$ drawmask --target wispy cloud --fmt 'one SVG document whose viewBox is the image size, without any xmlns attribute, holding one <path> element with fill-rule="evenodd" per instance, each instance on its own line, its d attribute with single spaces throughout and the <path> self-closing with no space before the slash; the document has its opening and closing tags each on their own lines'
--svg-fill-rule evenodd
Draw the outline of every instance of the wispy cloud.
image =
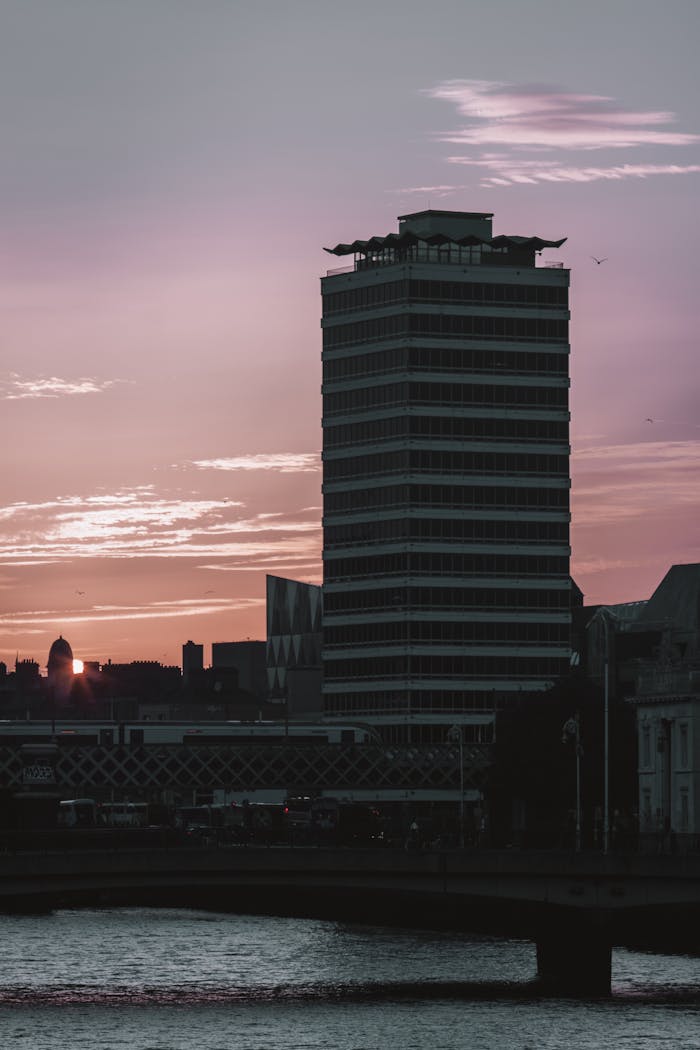
<svg viewBox="0 0 700 1050">
<path fill-rule="evenodd" d="M 676 441 L 672 442 L 643 442 L 634 444 L 593 447 L 574 452 L 572 467 L 574 481 L 572 493 L 573 520 L 577 528 L 607 526 L 642 518 L 667 517 L 675 512 L 686 513 L 693 506 L 700 508 L 700 490 L 697 485 L 700 469 L 700 441 Z"/>
<path fill-rule="evenodd" d="M 440 184 L 442 185 L 430 185 L 410 187 L 403 187 L 389 192 L 400 195 L 417 194 L 438 198 L 450 196 L 456 192 L 469 189 L 469 185 Z"/>
<path fill-rule="evenodd" d="M 644 178 L 652 176 L 700 173 L 700 165 L 650 164 L 627 164 L 604 167 L 564 165 L 558 162 L 539 159 L 530 161 L 508 156 L 484 156 L 478 159 L 455 156 L 446 159 L 452 163 L 488 169 L 496 173 L 482 177 L 482 185 L 505 186 L 513 184 L 530 184 L 560 182 L 584 183 L 603 180 L 616 181 L 631 178 Z"/>
<path fill-rule="evenodd" d="M 68 379 L 56 376 L 44 376 L 25 378 L 17 373 L 11 373 L 5 378 L 0 378 L 0 400 L 17 400 L 50 398 L 54 399 L 69 396 L 101 393 L 113 386 L 127 381 L 119 379 L 97 379 L 93 377 L 81 377 L 74 379 Z"/>
<path fill-rule="evenodd" d="M 241 513 L 244 505 L 236 501 L 207 499 L 191 495 L 177 497 L 160 495 L 149 485 L 132 490 L 84 497 L 72 496 L 38 503 L 18 502 L 0 509 L 0 563 L 17 565 L 80 560 L 88 558 L 196 558 L 249 559 L 263 555 L 310 554 L 319 550 L 320 522 L 303 511 L 277 515 Z"/>
<path fill-rule="evenodd" d="M 198 566 L 199 569 L 228 573 L 245 571 L 252 572 L 268 572 L 274 575 L 283 575 L 292 571 L 296 578 L 301 569 L 307 570 L 307 577 L 319 578 L 321 574 L 321 564 L 317 547 L 310 551 L 305 544 L 299 542 L 300 553 L 295 553 L 295 544 L 278 545 L 271 549 L 267 546 L 259 551 L 250 553 L 250 560 L 236 559 L 220 564 L 203 564 Z"/>
<path fill-rule="evenodd" d="M 593 576 L 597 574 L 607 574 L 624 570 L 637 569 L 645 564 L 646 560 L 644 556 L 635 558 L 634 557 L 625 559 L 601 556 L 593 556 L 588 558 L 578 559 L 575 564 L 575 574 L 577 578 L 584 576 Z"/>
<path fill-rule="evenodd" d="M 499 82 L 452 79 L 428 90 L 429 96 L 453 103 L 461 116 L 470 122 L 468 126 L 439 135 L 442 141 L 473 145 L 498 145 L 596 150 L 607 147 L 626 148 L 642 145 L 683 146 L 698 142 L 700 135 L 659 129 L 661 125 L 673 123 L 676 119 L 673 113 L 665 111 L 630 111 L 619 108 L 613 99 L 605 96 L 571 93 L 549 85 L 518 85 Z"/>
<path fill-rule="evenodd" d="M 194 466 L 200 469 L 204 469 L 235 472 L 236 471 L 277 471 L 281 473 L 297 473 L 316 472 L 321 469 L 320 453 L 272 453 L 270 454 L 254 454 L 193 461 Z"/>
<path fill-rule="evenodd" d="M 217 614 L 223 612 L 231 612 L 264 605 L 264 598 L 207 598 L 203 599 L 182 599 L 169 602 L 165 601 L 137 604 L 94 605 L 88 610 L 73 611 L 57 610 L 42 610 L 27 612 L 11 612 L 0 616 L 0 627 L 11 633 L 15 628 L 25 634 L 27 628 L 45 628 L 55 624 L 57 628 L 68 624 L 93 623 L 101 621 L 127 621 L 153 619 L 168 619 Z"/>
<path fill-rule="evenodd" d="M 676 114 L 665 110 L 631 110 L 623 108 L 612 98 L 603 95 L 575 93 L 550 85 L 523 85 L 481 80 L 449 80 L 427 90 L 430 97 L 451 103 L 463 121 L 462 126 L 439 134 L 438 139 L 443 142 L 482 149 L 481 153 L 447 157 L 448 162 L 484 169 L 482 184 L 486 186 L 507 186 L 515 184 L 549 182 L 585 182 L 700 172 L 700 165 L 667 163 L 658 157 L 638 163 L 592 165 L 563 159 L 563 154 L 607 150 L 631 150 L 646 147 L 655 150 L 690 146 L 700 142 L 700 135 L 674 129 Z M 464 188 L 437 187 L 445 196 Z"/>
</svg>

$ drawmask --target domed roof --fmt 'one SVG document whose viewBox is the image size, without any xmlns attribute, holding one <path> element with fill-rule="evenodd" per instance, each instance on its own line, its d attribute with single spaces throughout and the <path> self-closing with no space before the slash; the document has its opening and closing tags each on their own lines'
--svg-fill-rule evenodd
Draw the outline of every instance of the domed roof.
<svg viewBox="0 0 700 1050">
<path fill-rule="evenodd" d="M 59 635 L 55 642 L 48 651 L 48 662 L 47 666 L 49 679 L 58 675 L 72 674 L 72 650 L 62 635 Z"/>
<path fill-rule="evenodd" d="M 73 654 L 70 644 L 61 636 L 52 643 L 49 653 L 48 662 L 49 666 L 73 660 Z"/>
</svg>

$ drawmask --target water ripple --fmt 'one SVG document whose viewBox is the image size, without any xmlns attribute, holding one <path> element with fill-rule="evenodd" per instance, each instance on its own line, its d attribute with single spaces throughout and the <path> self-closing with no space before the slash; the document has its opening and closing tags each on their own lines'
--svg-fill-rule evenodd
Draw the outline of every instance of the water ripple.
<svg viewBox="0 0 700 1050">
<path fill-rule="evenodd" d="M 272 984 L 232 988 L 228 986 L 152 986 L 136 987 L 128 985 L 110 987 L 68 984 L 62 987 L 12 986 L 0 989 L 0 1006 L 160 1006 L 190 1008 L 200 1006 L 238 1004 L 387 1003 L 403 1001 L 424 1002 L 443 1000 L 470 1002 L 499 1001 L 542 1002 L 563 997 L 551 995 L 537 980 L 522 982 L 488 981 L 431 981 L 331 982 Z M 666 986 L 650 985 L 614 992 L 613 996 L 587 1000 L 603 1005 L 671 1005 L 700 1006 L 700 986 Z"/>
</svg>

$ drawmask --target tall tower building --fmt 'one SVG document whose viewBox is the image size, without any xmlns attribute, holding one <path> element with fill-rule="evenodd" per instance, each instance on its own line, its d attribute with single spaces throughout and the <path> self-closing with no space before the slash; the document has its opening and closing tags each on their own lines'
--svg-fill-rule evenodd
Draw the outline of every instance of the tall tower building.
<svg viewBox="0 0 700 1050">
<path fill-rule="evenodd" d="M 399 217 L 399 232 L 325 249 L 353 264 L 323 277 L 324 708 L 329 716 L 361 718 L 383 727 L 386 739 L 422 741 L 444 739 L 446 727 L 458 722 L 483 740 L 496 710 L 524 692 L 544 689 L 568 667 L 570 640 L 568 274 L 561 263 L 537 264 L 540 251 L 563 244 L 534 237 L 492 236 L 491 214 L 431 210 Z"/>
<path fill-rule="evenodd" d="M 190 678 L 194 673 L 195 676 L 203 671 L 204 663 L 204 648 L 202 644 L 195 643 L 189 639 L 182 647 L 182 658 L 183 680 L 185 685 L 190 684 Z"/>
</svg>

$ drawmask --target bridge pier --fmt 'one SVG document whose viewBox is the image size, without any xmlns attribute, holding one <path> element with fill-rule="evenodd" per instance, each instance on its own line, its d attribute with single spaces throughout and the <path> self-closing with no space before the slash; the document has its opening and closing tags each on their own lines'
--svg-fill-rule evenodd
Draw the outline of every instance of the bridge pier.
<svg viewBox="0 0 700 1050">
<path fill-rule="evenodd" d="M 551 923 L 537 935 L 537 966 L 538 978 L 547 989 L 561 994 L 573 996 L 590 995 L 609 995 L 611 991 L 611 968 L 612 946 L 607 924 L 590 915 L 568 912 L 556 926 Z"/>
</svg>

